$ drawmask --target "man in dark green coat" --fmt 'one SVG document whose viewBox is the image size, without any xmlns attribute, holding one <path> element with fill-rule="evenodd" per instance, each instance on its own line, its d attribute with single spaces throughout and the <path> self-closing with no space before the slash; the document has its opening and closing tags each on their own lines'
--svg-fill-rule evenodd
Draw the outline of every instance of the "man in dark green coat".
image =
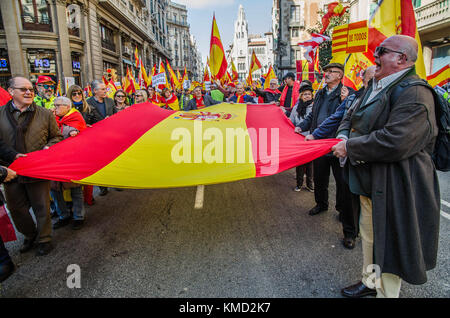
<svg viewBox="0 0 450 318">
<path fill-rule="evenodd" d="M 412 37 L 396 35 L 386 39 L 374 53 L 376 67 L 374 79 L 353 109 L 347 114 L 338 130 L 338 138 L 345 139 L 332 148 L 335 156 L 347 159 L 350 191 L 360 196 L 361 204 L 360 227 L 363 251 L 363 276 L 361 282 L 343 289 L 341 293 L 347 297 L 361 297 L 369 295 L 380 297 L 399 297 L 401 281 L 404 280 L 411 284 L 424 284 L 427 280 L 426 272 L 436 266 L 439 231 L 440 205 L 440 195 L 437 174 L 431 157 L 438 130 L 436 123 L 434 102 L 432 92 L 425 86 L 405 86 L 401 85 L 412 79 L 417 79 L 414 65 L 417 58 L 418 44 Z"/>
</svg>

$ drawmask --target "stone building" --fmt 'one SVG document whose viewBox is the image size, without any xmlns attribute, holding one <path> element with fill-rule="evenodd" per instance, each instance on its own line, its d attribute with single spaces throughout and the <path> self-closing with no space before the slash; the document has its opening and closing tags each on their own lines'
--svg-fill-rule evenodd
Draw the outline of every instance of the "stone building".
<svg viewBox="0 0 450 318">
<path fill-rule="evenodd" d="M 3 87 L 10 76 L 22 75 L 28 77 L 34 82 L 39 75 L 48 75 L 61 80 L 63 92 L 65 82 L 84 85 L 94 79 L 99 79 L 106 74 L 106 69 L 115 68 L 119 76 L 125 73 L 128 65 L 137 74 L 137 70 L 134 65 L 134 53 L 136 46 L 147 70 L 160 60 L 171 59 L 169 48 L 166 14 L 169 0 L 1 0 L 0 5 L 0 58 L 5 67 L 0 69 L 0 83 Z"/>
<path fill-rule="evenodd" d="M 271 32 L 267 32 L 263 36 L 257 35 L 248 35 L 248 23 L 245 16 L 244 6 L 240 5 L 236 22 L 235 20 L 233 42 L 230 46 L 229 50 L 227 50 L 228 60 L 233 60 L 239 75 L 239 80 L 242 81 L 246 79 L 248 75 L 251 62 L 252 53 L 255 49 L 255 53 L 263 68 L 252 74 L 255 79 L 259 78 L 263 72 L 267 72 L 269 66 L 274 63 L 273 54 L 273 38 Z"/>
</svg>

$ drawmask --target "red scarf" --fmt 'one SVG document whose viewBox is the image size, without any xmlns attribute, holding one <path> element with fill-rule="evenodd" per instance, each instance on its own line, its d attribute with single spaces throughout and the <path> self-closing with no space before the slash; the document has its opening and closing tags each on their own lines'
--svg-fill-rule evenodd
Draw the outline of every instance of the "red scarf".
<svg viewBox="0 0 450 318">
<path fill-rule="evenodd" d="M 156 105 L 159 105 L 160 103 L 160 102 L 158 97 L 155 93 L 151 99 L 149 99 L 149 103 L 150 102 Z"/>
<path fill-rule="evenodd" d="M 171 104 L 175 103 L 177 98 L 176 95 L 172 94 L 170 98 L 167 100 L 166 101 L 165 97 L 161 97 L 160 100 L 161 100 L 161 104 L 165 104 L 162 106 L 166 107 L 170 107 L 170 103 Z"/>
<path fill-rule="evenodd" d="M 269 88 L 268 88 L 263 91 L 274 94 L 281 94 L 281 93 L 278 89 L 274 90 L 273 90 Z"/>
<path fill-rule="evenodd" d="M 197 109 L 201 109 L 205 107 L 204 100 L 202 96 L 200 99 L 198 99 L 195 97 Z"/>
<path fill-rule="evenodd" d="M 297 81 L 295 81 L 293 86 L 292 89 L 292 97 L 291 104 L 290 108 L 293 108 L 297 102 L 299 98 L 299 93 L 300 83 Z M 285 86 L 282 93 L 281 92 L 280 102 L 280 106 L 284 106 L 285 104 L 286 95 L 289 87 L 290 86 L 286 85 Z"/>
<path fill-rule="evenodd" d="M 245 103 L 244 100 L 244 96 L 247 94 L 245 93 L 241 95 L 237 95 L 236 93 L 237 101 L 236 103 Z"/>
<path fill-rule="evenodd" d="M 74 128 L 81 132 L 82 131 L 87 128 L 86 124 L 84 119 L 79 111 L 73 108 L 63 117 L 55 116 L 58 126 L 61 130 L 61 133 L 63 129 L 63 125 L 66 125 Z"/>
</svg>

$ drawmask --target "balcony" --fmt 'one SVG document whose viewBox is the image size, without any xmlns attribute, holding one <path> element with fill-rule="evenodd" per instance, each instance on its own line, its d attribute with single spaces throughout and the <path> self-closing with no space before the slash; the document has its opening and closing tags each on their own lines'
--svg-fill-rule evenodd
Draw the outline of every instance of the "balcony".
<svg viewBox="0 0 450 318">
<path fill-rule="evenodd" d="M 51 18 L 46 16 L 36 17 L 29 15 L 21 15 L 23 28 L 25 30 L 41 31 L 52 32 L 52 22 Z"/>
<path fill-rule="evenodd" d="M 438 0 L 426 5 L 422 6 L 415 9 L 417 26 L 419 32 L 431 29 L 437 29 L 446 26 L 448 32 L 448 25 L 450 22 L 450 0 Z"/>
<path fill-rule="evenodd" d="M 190 27 L 190 25 L 188 23 L 180 21 L 181 20 L 176 20 L 168 18 L 167 21 L 167 23 L 175 24 L 183 27 Z"/>
<path fill-rule="evenodd" d="M 103 40 L 101 42 L 102 47 L 111 51 L 116 52 L 116 50 L 115 43 Z"/>
<path fill-rule="evenodd" d="M 145 38 L 150 38 L 153 42 L 155 40 L 150 31 L 148 23 L 136 15 L 136 13 L 130 10 L 129 6 L 125 5 L 123 1 L 119 0 L 99 0 L 99 3 L 109 11 L 115 12 L 114 16 L 115 15 L 120 21 Z"/>
</svg>

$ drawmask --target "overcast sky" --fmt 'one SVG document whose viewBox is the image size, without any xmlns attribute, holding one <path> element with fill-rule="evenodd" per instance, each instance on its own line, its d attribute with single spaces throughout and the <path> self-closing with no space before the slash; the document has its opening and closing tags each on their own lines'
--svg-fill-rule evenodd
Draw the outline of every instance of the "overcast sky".
<svg viewBox="0 0 450 318">
<path fill-rule="evenodd" d="M 215 12 L 216 19 L 225 52 L 232 42 L 234 31 L 234 23 L 237 19 L 239 4 L 243 5 L 249 27 L 249 34 L 257 34 L 262 35 L 266 32 L 271 31 L 271 20 L 272 0 L 174 0 L 174 2 L 187 5 L 188 11 L 188 22 L 190 25 L 190 32 L 196 39 L 198 47 L 202 55 L 203 62 L 206 62 L 206 58 L 209 54 L 211 32 L 213 13 Z"/>
</svg>

